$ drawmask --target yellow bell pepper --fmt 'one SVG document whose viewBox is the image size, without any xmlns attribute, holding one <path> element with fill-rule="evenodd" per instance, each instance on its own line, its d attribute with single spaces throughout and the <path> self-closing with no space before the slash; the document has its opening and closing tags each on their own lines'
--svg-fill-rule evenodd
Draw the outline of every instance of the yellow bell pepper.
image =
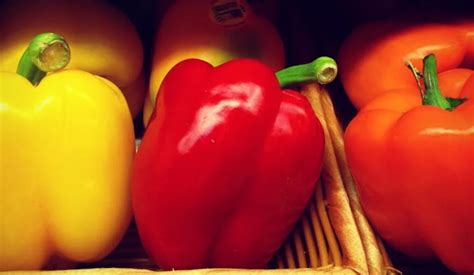
<svg viewBox="0 0 474 275">
<path fill-rule="evenodd" d="M 0 33 L 2 34 L 0 42 L 0 71 L 15 72 L 18 60 L 32 37 L 38 33 L 47 32 L 59 33 L 67 39 L 73 53 L 71 60 L 67 68 L 82 70 L 105 77 L 119 86 L 126 98 L 133 116 L 141 111 L 147 87 L 142 71 L 143 63 L 143 51 L 140 38 L 134 26 L 122 12 L 105 1 L 83 0 L 72 1 L 66 0 L 15 0 L 5 2 L 0 8 Z"/>
<path fill-rule="evenodd" d="M 67 44 L 58 35 L 46 33 L 33 40 L 20 62 L 18 73 L 0 72 L 0 258 L 0 270 L 26 270 L 43 268 L 55 261 L 89 262 L 98 260 L 106 255 L 118 244 L 126 230 L 131 218 L 129 182 L 134 154 L 134 138 L 133 123 L 124 98 L 118 87 L 108 80 L 81 70 L 66 70 L 45 75 L 45 71 L 60 69 L 66 65 L 69 57 Z"/>
<path fill-rule="evenodd" d="M 181 61 L 190 58 L 199 58 L 215 66 L 239 57 L 246 57 L 258 59 L 269 66 L 276 72 L 285 66 L 283 43 L 275 27 L 265 18 L 254 14 L 251 7 L 243 0 L 176 0 L 170 5 L 162 19 L 158 30 L 155 36 L 155 40 L 148 95 L 145 99 L 144 114 L 144 124 L 146 125 L 153 110 L 158 90 L 164 77 L 172 67 Z"/>
</svg>

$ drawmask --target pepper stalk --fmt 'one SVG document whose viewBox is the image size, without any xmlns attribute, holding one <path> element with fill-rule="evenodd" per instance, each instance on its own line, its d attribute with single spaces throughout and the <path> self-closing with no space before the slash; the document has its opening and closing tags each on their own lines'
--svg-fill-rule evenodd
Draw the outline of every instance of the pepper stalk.
<svg viewBox="0 0 474 275">
<path fill-rule="evenodd" d="M 334 80 L 337 74 L 337 65 L 334 59 L 326 56 L 321 56 L 312 62 L 305 64 L 292 66 L 281 70 L 276 73 L 279 82 L 281 87 L 285 87 L 299 84 L 303 84 L 313 82 L 317 82 L 320 84 L 328 84 Z"/>
<path fill-rule="evenodd" d="M 467 98 L 454 98 L 444 97 L 439 87 L 439 83 L 438 79 L 437 70 L 436 58 L 434 54 L 430 54 L 423 58 L 423 72 L 421 75 L 411 63 L 407 63 L 407 65 L 412 72 L 416 79 L 422 98 L 422 105 L 428 105 L 438 107 L 450 111 L 454 110 L 457 106 L 461 105 Z M 423 78 L 424 90 L 420 82 L 420 76 Z"/>
<path fill-rule="evenodd" d="M 47 32 L 49 33 L 42 33 L 34 37 L 20 59 L 17 69 L 17 73 L 30 81 L 34 86 L 38 85 L 48 72 L 52 72 L 60 70 L 67 66 L 70 61 L 71 55 L 69 46 L 63 37 L 58 34 Z"/>
</svg>

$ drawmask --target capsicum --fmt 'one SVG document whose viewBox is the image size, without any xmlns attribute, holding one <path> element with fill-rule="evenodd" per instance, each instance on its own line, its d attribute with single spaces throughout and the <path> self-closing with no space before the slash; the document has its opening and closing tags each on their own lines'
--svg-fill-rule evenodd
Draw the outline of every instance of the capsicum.
<svg viewBox="0 0 474 275">
<path fill-rule="evenodd" d="M 474 74 L 473 70 L 465 70 L 467 79 L 459 86 L 455 78 L 440 88 L 436 71 L 436 60 L 434 55 L 428 55 L 424 60 L 423 83 L 416 84 L 420 74 L 412 67 L 415 88 L 406 88 L 383 93 L 374 99 L 362 109 L 350 123 L 345 134 L 345 139 L 347 158 L 358 188 L 362 205 L 370 221 L 383 238 L 392 246 L 409 255 L 416 257 L 439 257 L 448 267 L 457 272 L 474 272 L 474 240 L 471 235 L 474 230 L 474 179 L 473 175 L 474 149 Z"/>
<path fill-rule="evenodd" d="M 311 195 L 320 173 L 323 154 L 324 137 L 321 126 L 306 98 L 294 91 L 282 90 L 281 86 L 313 80 L 317 76 L 322 81 L 332 81 L 336 69 L 334 60 L 322 56 L 313 63 L 287 68 L 277 73 L 278 79 L 271 68 L 254 59 L 236 59 L 215 67 L 203 60 L 189 59 L 178 63 L 166 76 L 161 86 L 154 111 L 135 159 L 132 184 L 132 202 L 136 221 L 141 240 L 150 257 L 163 269 L 176 269 L 210 267 L 263 267 L 279 247 L 303 211 Z"/>
<path fill-rule="evenodd" d="M 67 69 L 75 69 L 82 70 L 105 77 L 119 87 L 126 99 L 133 117 L 141 111 L 146 91 L 146 81 L 142 71 L 143 63 L 143 51 L 140 38 L 135 28 L 124 13 L 105 1 L 82 0 L 78 1 L 56 0 L 39 0 L 35 1 L 19 0 L 17 1 L 5 1 L 0 7 L 0 32 L 2 36 L 0 46 L 0 70 L 15 73 L 18 61 L 34 35 L 44 32 L 52 32 L 59 33 L 67 39 L 73 53 Z"/>
<path fill-rule="evenodd" d="M 8 72 L 0 72 L 0 243 L 0 270 L 26 270 L 55 267 L 64 262 L 86 262 L 99 260 L 112 250 L 119 242 L 128 226 L 131 216 L 130 191 L 130 178 L 135 146 L 133 124 L 125 99 L 116 85 L 104 78 L 80 70 L 65 70 L 46 74 L 50 71 L 56 71 L 66 66 L 70 56 L 69 48 L 62 36 L 51 33 L 44 33 L 33 39 L 20 61 L 17 74 Z"/>
<path fill-rule="evenodd" d="M 441 18 L 434 20 L 418 19 L 414 16 L 409 18 L 369 22 L 358 26 L 346 39 L 341 46 L 338 57 L 340 70 L 340 78 L 346 93 L 355 107 L 359 109 L 367 104 L 378 95 L 387 91 L 397 89 L 416 88 L 410 71 L 406 69 L 405 64 L 410 63 L 419 68 L 422 64 L 423 57 L 431 53 L 436 55 L 441 82 L 443 82 L 443 72 L 459 68 L 474 68 L 474 20 L 470 18 Z M 460 86 L 467 78 L 459 79 Z"/>
<path fill-rule="evenodd" d="M 276 71 L 284 67 L 284 50 L 282 41 L 275 27 L 264 17 L 256 15 L 246 1 L 240 0 L 213 1 L 207 0 L 176 0 L 167 9 L 160 23 L 154 39 L 153 57 L 148 95 L 145 99 L 144 112 L 144 122 L 146 126 L 153 110 L 159 88 L 164 77 L 172 67 L 181 61 L 190 58 L 198 58 L 206 61 L 215 66 L 235 58 L 241 57 L 258 59 L 272 68 Z"/>
</svg>

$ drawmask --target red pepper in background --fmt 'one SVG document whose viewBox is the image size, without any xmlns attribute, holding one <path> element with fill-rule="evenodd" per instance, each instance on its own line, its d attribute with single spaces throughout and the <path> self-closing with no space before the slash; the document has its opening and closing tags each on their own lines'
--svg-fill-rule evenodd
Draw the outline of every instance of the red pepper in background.
<svg viewBox="0 0 474 275">
<path fill-rule="evenodd" d="M 324 140 L 322 128 L 309 103 L 301 94 L 288 90 L 282 90 L 272 69 L 260 62 L 250 59 L 236 59 L 214 68 L 207 62 L 195 59 L 189 59 L 179 63 L 167 74 L 161 86 L 152 118 L 144 136 L 135 161 L 132 189 L 132 199 L 135 216 L 141 240 L 150 257 L 163 269 L 173 269 L 212 267 L 240 267 L 255 268 L 265 266 L 282 243 L 304 210 L 315 186 L 321 170 Z M 323 57 L 312 63 L 280 71 L 278 77 L 282 85 L 311 80 L 320 72 L 323 80 L 331 81 L 335 75 L 335 62 Z"/>
<path fill-rule="evenodd" d="M 345 137 L 346 152 L 349 165 L 355 179 L 363 207 L 370 221 L 384 240 L 397 249 L 411 256 L 418 257 L 439 257 L 444 264 L 456 272 L 474 272 L 474 240 L 472 236 L 474 229 L 474 179 L 473 174 L 474 148 L 474 74 L 472 70 L 460 69 L 443 72 L 444 84 L 439 90 L 434 57 L 425 58 L 424 85 L 420 85 L 421 90 L 425 89 L 422 101 L 416 88 L 405 88 L 381 94 L 359 111 L 346 130 Z M 459 78 L 463 79 L 460 85 Z"/>
<path fill-rule="evenodd" d="M 339 52 L 338 61 L 340 69 L 341 82 L 350 100 L 357 109 L 362 108 L 378 95 L 389 90 L 411 88 L 417 94 L 416 85 L 411 74 L 404 64 L 409 61 L 417 67 L 421 67 L 423 58 L 429 54 L 435 54 L 438 61 L 438 71 L 442 73 L 446 71 L 458 68 L 474 68 L 474 19 L 466 19 L 427 21 L 406 19 L 402 20 L 378 21 L 370 22 L 357 27 L 343 43 Z M 467 79 L 459 80 L 461 85 Z M 443 82 L 443 76 L 440 75 L 440 82 Z"/>
</svg>

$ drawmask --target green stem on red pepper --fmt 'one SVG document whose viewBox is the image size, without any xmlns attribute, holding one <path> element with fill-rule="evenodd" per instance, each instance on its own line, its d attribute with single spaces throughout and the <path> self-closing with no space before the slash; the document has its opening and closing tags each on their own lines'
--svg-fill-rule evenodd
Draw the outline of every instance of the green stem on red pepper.
<svg viewBox="0 0 474 275">
<path fill-rule="evenodd" d="M 317 82 L 321 84 L 327 84 L 333 81 L 337 74 L 337 65 L 334 59 L 330 58 L 331 57 L 322 56 L 310 63 L 299 65 L 292 66 L 281 70 L 276 73 L 279 82 L 281 87 L 285 87 L 293 85 L 302 84 L 312 82 Z"/>
<path fill-rule="evenodd" d="M 21 58 L 17 68 L 17 74 L 21 75 L 28 79 L 32 84 L 36 86 L 48 72 L 56 71 L 66 67 L 70 60 L 70 50 L 68 44 L 62 36 L 54 33 L 43 33 L 34 37 Z"/>
<path fill-rule="evenodd" d="M 436 58 L 432 53 L 423 59 L 423 78 L 425 89 L 423 97 L 423 105 L 428 105 L 435 106 L 441 108 L 445 110 L 452 110 L 461 104 L 467 99 L 463 98 L 448 98 L 443 96 L 439 88 L 436 63 Z"/>
</svg>

